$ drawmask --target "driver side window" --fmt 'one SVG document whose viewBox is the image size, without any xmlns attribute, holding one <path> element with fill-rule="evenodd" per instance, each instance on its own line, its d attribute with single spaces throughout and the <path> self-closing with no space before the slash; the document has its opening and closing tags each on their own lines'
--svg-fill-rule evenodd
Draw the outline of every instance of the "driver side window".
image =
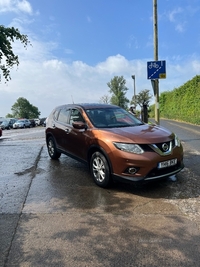
<svg viewBox="0 0 200 267">
<path fill-rule="evenodd" d="M 81 122 L 85 122 L 80 111 L 76 109 L 72 109 L 71 111 L 70 118 L 70 122 L 68 122 L 72 125 L 73 122 L 77 121 Z"/>
</svg>

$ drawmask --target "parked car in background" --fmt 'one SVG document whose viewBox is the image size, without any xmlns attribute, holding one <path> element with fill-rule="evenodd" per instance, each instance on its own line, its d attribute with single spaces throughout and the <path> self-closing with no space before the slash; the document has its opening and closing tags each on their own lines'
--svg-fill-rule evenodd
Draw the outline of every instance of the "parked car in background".
<svg viewBox="0 0 200 267">
<path fill-rule="evenodd" d="M 10 130 L 11 127 L 9 123 L 9 120 L 5 119 L 5 120 L 1 122 L 0 127 L 2 130 L 6 130 L 4 129 Z"/>
<path fill-rule="evenodd" d="M 0 127 L 0 138 L 2 135 L 2 129 Z"/>
<path fill-rule="evenodd" d="M 5 129 L 9 129 L 13 128 L 13 124 L 18 120 L 14 118 L 0 118 L 0 127 L 4 130 Z"/>
<path fill-rule="evenodd" d="M 43 126 L 46 127 L 46 125 L 47 117 L 43 123 Z"/>
<path fill-rule="evenodd" d="M 41 126 L 45 126 L 46 124 L 46 117 L 40 119 L 40 124 Z"/>
<path fill-rule="evenodd" d="M 14 130 L 15 129 L 20 128 L 30 128 L 31 126 L 31 122 L 27 119 L 21 119 L 17 120 L 13 125 Z"/>
<path fill-rule="evenodd" d="M 6 118 L 2 117 L 0 117 L 0 124 L 1 126 L 2 122 L 6 120 Z"/>
<path fill-rule="evenodd" d="M 36 125 L 35 120 L 33 119 L 29 119 L 30 123 L 31 123 L 30 126 L 31 127 L 35 127 Z"/>
<path fill-rule="evenodd" d="M 41 119 L 37 118 L 35 120 L 34 118 L 36 126 L 39 126 L 40 124 L 40 120 Z"/>
<path fill-rule="evenodd" d="M 13 124 L 18 120 L 15 118 L 7 118 L 9 122 L 10 128 L 13 128 Z"/>
<path fill-rule="evenodd" d="M 181 171 L 184 167 L 183 158 L 183 148 L 177 135 L 166 129 L 158 125 L 146 124 L 141 121 L 131 114 L 118 106 L 105 104 L 71 104 L 59 106 L 53 110 L 47 120 L 45 133 L 46 137 L 46 142 L 49 155 L 52 159 L 58 159 L 62 153 L 72 157 L 88 165 L 90 171 L 95 183 L 102 187 L 106 187 L 110 185 L 112 180 L 143 181 L 168 177 Z"/>
</svg>

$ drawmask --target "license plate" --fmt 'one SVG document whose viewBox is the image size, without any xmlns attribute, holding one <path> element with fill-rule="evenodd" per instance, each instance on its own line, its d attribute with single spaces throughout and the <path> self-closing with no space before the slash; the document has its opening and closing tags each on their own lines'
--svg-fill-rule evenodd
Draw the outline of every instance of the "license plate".
<svg viewBox="0 0 200 267">
<path fill-rule="evenodd" d="M 177 163 L 177 159 L 173 159 L 169 160 L 158 163 L 158 167 L 159 169 L 164 168 L 165 168 L 176 165 Z"/>
</svg>

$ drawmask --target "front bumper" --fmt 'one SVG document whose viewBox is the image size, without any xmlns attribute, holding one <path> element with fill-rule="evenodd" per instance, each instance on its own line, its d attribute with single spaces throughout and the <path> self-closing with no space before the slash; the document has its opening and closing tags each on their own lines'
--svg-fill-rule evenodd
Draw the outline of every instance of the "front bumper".
<svg viewBox="0 0 200 267">
<path fill-rule="evenodd" d="M 118 175 L 113 173 L 112 176 L 114 180 L 120 181 L 124 181 L 124 180 L 128 181 L 137 182 L 142 181 L 146 181 L 160 179 L 168 177 L 174 175 L 178 173 L 184 168 L 184 164 L 182 160 L 180 163 L 175 166 L 161 170 L 159 170 L 155 168 L 150 171 L 146 176 L 142 177 L 133 177 L 121 175 Z"/>
</svg>

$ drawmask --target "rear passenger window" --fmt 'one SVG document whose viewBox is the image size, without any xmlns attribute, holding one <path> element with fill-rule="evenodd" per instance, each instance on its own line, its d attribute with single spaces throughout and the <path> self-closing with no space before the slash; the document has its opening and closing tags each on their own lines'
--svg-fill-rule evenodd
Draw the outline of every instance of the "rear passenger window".
<svg viewBox="0 0 200 267">
<path fill-rule="evenodd" d="M 55 120 L 59 119 L 58 118 L 59 110 L 55 110 L 54 115 L 53 115 Z"/>
<path fill-rule="evenodd" d="M 69 110 L 63 109 L 61 109 L 59 115 L 58 116 L 58 120 L 59 122 L 67 124 L 68 122 L 69 114 Z"/>
</svg>

